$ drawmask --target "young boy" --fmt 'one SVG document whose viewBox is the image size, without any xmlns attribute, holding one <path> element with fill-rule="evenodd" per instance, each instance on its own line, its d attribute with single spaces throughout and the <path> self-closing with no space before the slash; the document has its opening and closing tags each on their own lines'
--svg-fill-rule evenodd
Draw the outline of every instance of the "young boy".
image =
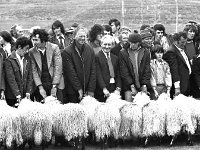
<svg viewBox="0 0 200 150">
<path fill-rule="evenodd" d="M 167 62 L 162 59 L 164 51 L 163 47 L 159 45 L 155 45 L 152 49 L 153 54 L 154 54 L 150 64 L 151 68 L 151 77 L 150 82 L 155 94 L 155 98 L 157 98 L 161 93 L 166 92 L 170 97 L 170 89 L 172 85 L 172 80 L 169 66 Z"/>
</svg>

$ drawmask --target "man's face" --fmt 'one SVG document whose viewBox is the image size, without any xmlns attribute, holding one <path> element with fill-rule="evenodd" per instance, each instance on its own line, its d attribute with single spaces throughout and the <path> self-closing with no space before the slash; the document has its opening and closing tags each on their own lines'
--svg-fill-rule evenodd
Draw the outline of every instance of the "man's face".
<svg viewBox="0 0 200 150">
<path fill-rule="evenodd" d="M 194 39 L 195 33 L 194 31 L 190 29 L 189 31 L 188 29 L 187 38 L 191 40 Z"/>
<path fill-rule="evenodd" d="M 1 36 L 0 37 L 0 44 L 4 44 L 5 42 L 4 38 Z"/>
<path fill-rule="evenodd" d="M 103 36 L 103 33 L 98 33 L 100 34 L 97 34 L 96 40 L 100 42 Z"/>
<path fill-rule="evenodd" d="M 32 37 L 32 39 L 31 39 L 34 47 L 36 47 L 40 48 L 42 44 L 38 34 L 37 35 Z"/>
<path fill-rule="evenodd" d="M 105 53 L 109 53 L 110 52 L 112 47 L 113 47 L 113 41 L 111 39 L 107 38 L 106 38 L 102 41 L 101 45 L 102 49 Z"/>
<path fill-rule="evenodd" d="M 82 29 L 80 29 L 77 33 L 75 37 L 76 42 L 81 45 L 85 44 L 87 36 L 86 32 Z"/>
<path fill-rule="evenodd" d="M 22 47 L 18 48 L 17 52 L 19 56 L 20 55 L 22 57 L 26 54 L 28 53 L 29 49 L 29 45 L 24 46 L 26 47 L 20 48 Z"/>
<path fill-rule="evenodd" d="M 156 38 L 157 40 L 161 40 L 161 38 L 162 38 L 164 33 L 163 32 L 162 30 L 156 30 Z"/>
<path fill-rule="evenodd" d="M 157 60 L 161 60 L 163 56 L 163 53 L 159 52 L 156 52 L 155 55 Z"/>
<path fill-rule="evenodd" d="M 152 37 L 146 37 L 148 38 L 144 38 L 142 41 L 143 44 L 147 47 L 151 47 L 152 45 Z"/>
<path fill-rule="evenodd" d="M 121 39 L 123 44 L 124 42 L 124 44 L 128 42 L 128 38 L 130 34 L 130 32 L 126 30 L 125 30 L 121 32 Z"/>
<path fill-rule="evenodd" d="M 23 30 L 21 26 L 17 26 L 16 29 L 16 33 L 18 39 L 20 37 L 23 36 Z"/>
<path fill-rule="evenodd" d="M 137 50 L 139 47 L 139 42 L 135 43 L 130 42 L 130 48 L 133 50 Z"/>
<path fill-rule="evenodd" d="M 60 36 L 61 34 L 61 28 L 59 27 L 53 27 L 53 30 L 56 36 Z"/>
<path fill-rule="evenodd" d="M 112 23 L 111 24 L 112 31 L 114 34 L 117 30 L 117 28 L 114 22 Z"/>
<path fill-rule="evenodd" d="M 178 42 L 177 40 L 177 46 L 182 49 L 186 48 L 185 47 L 185 45 L 187 41 L 188 40 L 182 37 L 181 38 Z"/>
</svg>

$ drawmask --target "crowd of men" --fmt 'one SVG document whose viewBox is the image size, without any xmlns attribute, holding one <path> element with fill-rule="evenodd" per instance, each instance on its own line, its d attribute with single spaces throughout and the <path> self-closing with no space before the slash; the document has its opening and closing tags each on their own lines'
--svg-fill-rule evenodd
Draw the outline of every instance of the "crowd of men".
<svg viewBox="0 0 200 150">
<path fill-rule="evenodd" d="M 34 27 L 30 30 L 30 36 L 25 35 L 21 26 L 17 25 L 13 26 L 10 31 L 0 31 L 0 79 L 1 99 L 6 100 L 10 106 L 17 106 L 22 98 L 26 98 L 42 102 L 46 96 L 55 96 L 63 103 L 70 103 L 68 102 L 78 103 L 84 96 L 89 95 L 104 103 L 107 97 L 113 92 L 122 96 L 123 100 L 133 101 L 134 96 L 139 92 L 143 92 L 149 95 L 152 100 L 156 100 L 161 93 L 165 92 L 172 98 L 180 93 L 189 96 L 200 98 L 200 73 L 199 36 L 200 29 L 198 23 L 190 21 L 186 24 L 184 29 L 178 33 L 166 34 L 164 25 L 158 24 L 151 26 L 145 24 L 141 26 L 140 30 L 133 30 L 125 26 L 121 26 L 120 21 L 116 19 L 112 19 L 105 25 L 95 24 L 89 30 L 83 26 L 75 23 L 66 31 L 62 22 L 57 20 L 53 23 L 49 31 L 42 29 L 38 26 Z"/>
</svg>

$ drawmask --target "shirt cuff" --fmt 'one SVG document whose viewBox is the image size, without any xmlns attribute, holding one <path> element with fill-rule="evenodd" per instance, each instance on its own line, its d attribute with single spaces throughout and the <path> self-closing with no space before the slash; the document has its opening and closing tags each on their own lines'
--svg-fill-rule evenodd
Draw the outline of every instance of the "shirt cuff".
<svg viewBox="0 0 200 150">
<path fill-rule="evenodd" d="M 180 81 L 178 81 L 174 83 L 174 87 L 176 88 L 180 88 Z"/>
</svg>

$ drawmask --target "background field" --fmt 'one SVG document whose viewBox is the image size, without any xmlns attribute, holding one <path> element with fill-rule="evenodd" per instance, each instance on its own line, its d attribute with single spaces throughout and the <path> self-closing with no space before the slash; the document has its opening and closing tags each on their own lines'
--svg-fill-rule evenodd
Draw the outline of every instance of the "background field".
<svg viewBox="0 0 200 150">
<path fill-rule="evenodd" d="M 104 24 L 108 23 L 110 18 L 118 18 L 122 23 L 121 6 L 121 0 L 0 0 L 0 30 L 9 30 L 11 26 L 15 24 L 15 23 L 23 25 L 24 28 L 30 28 L 33 26 L 38 25 L 45 29 L 49 29 L 52 23 L 57 19 L 61 20 L 66 28 L 70 27 L 74 22 L 82 23 L 89 28 L 95 23 Z M 124 0 L 125 12 L 124 24 L 129 27 L 133 29 L 138 29 L 143 23 L 152 25 L 156 23 L 163 23 L 166 27 L 167 32 L 175 32 L 175 28 L 176 10 L 175 0 Z M 182 31 L 184 24 L 190 20 L 194 20 L 198 22 L 200 19 L 200 0 L 178 0 L 179 12 L 179 24 L 178 29 Z"/>
</svg>

